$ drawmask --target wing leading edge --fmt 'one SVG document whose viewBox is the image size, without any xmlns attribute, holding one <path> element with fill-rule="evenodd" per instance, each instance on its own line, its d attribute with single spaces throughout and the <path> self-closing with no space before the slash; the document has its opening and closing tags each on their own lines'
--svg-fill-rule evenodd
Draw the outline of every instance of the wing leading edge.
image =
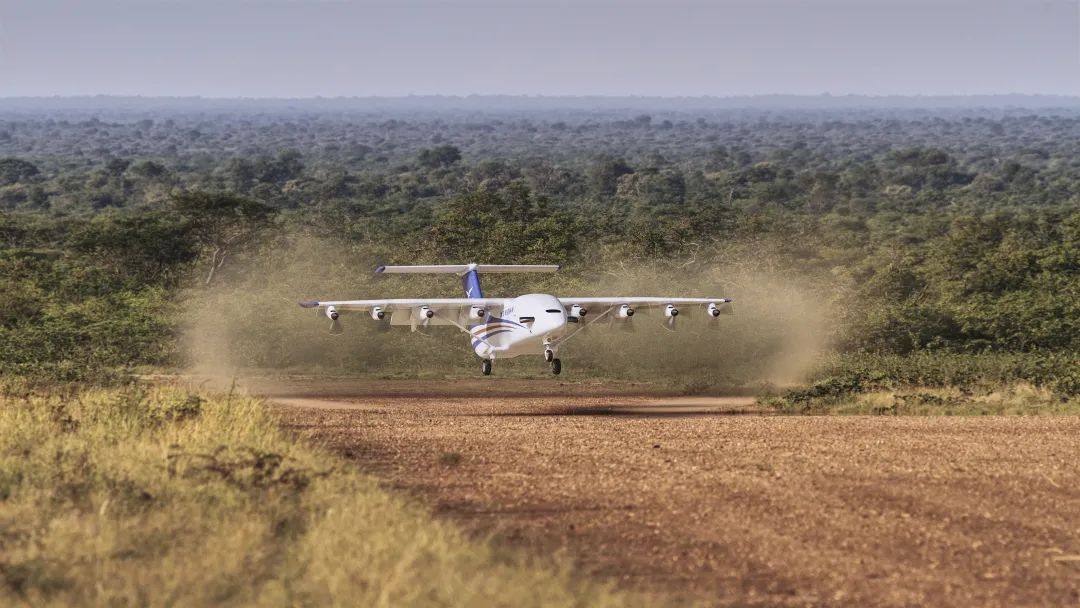
<svg viewBox="0 0 1080 608">
<path fill-rule="evenodd" d="M 627 305 L 647 308 L 652 307 L 662 307 L 672 304 L 702 305 L 707 306 L 711 304 L 729 304 L 734 301 L 729 298 L 701 298 L 618 296 L 616 297 L 559 297 L 560 301 L 568 306 L 578 305 L 583 306 L 616 306 Z"/>
<path fill-rule="evenodd" d="M 315 308 L 332 306 L 339 310 L 366 311 L 378 307 L 388 311 L 412 309 L 426 306 L 445 309 L 502 306 L 510 300 L 506 298 L 432 298 L 430 299 L 393 299 L 371 300 L 333 300 L 323 301 L 313 300 L 300 302 L 299 305 L 304 308 Z"/>
</svg>

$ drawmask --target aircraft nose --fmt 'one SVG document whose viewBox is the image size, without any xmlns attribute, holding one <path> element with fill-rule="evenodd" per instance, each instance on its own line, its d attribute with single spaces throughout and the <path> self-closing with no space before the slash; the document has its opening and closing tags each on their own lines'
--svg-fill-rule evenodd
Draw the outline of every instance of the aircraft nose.
<svg viewBox="0 0 1080 608">
<path fill-rule="evenodd" d="M 567 323 L 565 315 L 555 315 L 553 314 L 549 320 L 550 328 L 547 333 L 556 336 L 561 336 L 565 331 Z"/>
</svg>

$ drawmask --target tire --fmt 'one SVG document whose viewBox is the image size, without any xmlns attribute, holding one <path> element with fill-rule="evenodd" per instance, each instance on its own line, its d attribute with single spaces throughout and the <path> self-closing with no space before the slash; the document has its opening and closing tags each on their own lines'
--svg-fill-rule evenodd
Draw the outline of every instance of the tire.
<svg viewBox="0 0 1080 608">
<path fill-rule="evenodd" d="M 551 361 L 551 370 L 554 375 L 559 375 L 561 372 L 561 359 L 556 358 Z"/>
<path fill-rule="evenodd" d="M 482 371 L 483 375 L 491 375 L 492 371 L 492 362 L 489 360 L 484 360 L 482 363 Z"/>
</svg>

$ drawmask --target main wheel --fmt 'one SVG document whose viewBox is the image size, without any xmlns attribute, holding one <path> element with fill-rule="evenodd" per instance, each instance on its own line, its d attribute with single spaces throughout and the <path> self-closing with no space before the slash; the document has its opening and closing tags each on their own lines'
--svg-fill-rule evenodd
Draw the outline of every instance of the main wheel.
<svg viewBox="0 0 1080 608">
<path fill-rule="evenodd" d="M 492 362 L 489 360 L 483 360 L 482 365 L 482 371 L 483 375 L 491 375 L 492 371 Z"/>
<path fill-rule="evenodd" d="M 561 359 L 556 358 L 551 361 L 551 370 L 554 375 L 559 375 L 561 372 Z"/>
</svg>

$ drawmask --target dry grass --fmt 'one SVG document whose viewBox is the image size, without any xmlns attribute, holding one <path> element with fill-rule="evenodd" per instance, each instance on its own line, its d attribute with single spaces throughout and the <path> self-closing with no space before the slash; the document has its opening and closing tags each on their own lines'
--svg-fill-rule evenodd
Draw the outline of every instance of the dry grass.
<svg viewBox="0 0 1080 608">
<path fill-rule="evenodd" d="M 373 480 L 350 469 L 334 457 L 283 433 L 260 400 L 247 397 L 194 395 L 178 388 L 134 388 L 84 391 L 73 395 L 36 395 L 0 398 L 0 603 L 7 605 L 295 605 L 428 606 L 432 605 L 601 606 L 646 603 L 644 598 L 623 595 L 573 575 L 566 564 L 527 562 L 488 543 L 471 540 L 449 524 L 432 520 L 425 509 L 380 489 Z"/>
<path fill-rule="evenodd" d="M 1080 412 L 1080 398 L 1065 398 L 1044 387 L 1039 387 L 1023 382 L 1017 382 L 1001 386 L 983 388 L 933 387 L 905 387 L 901 389 L 869 391 L 821 399 L 812 404 L 807 411 L 811 413 L 896 415 L 1074 415 Z"/>
</svg>

